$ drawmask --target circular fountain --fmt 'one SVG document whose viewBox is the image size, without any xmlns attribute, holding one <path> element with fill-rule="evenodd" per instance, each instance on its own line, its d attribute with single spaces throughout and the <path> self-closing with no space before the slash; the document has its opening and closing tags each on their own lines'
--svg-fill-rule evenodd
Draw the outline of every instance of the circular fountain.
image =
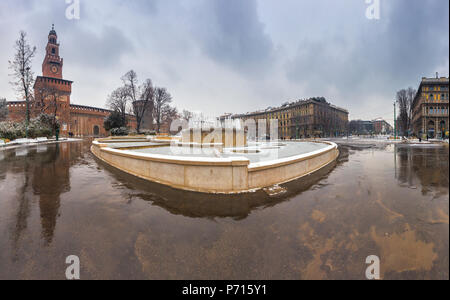
<svg viewBox="0 0 450 300">
<path fill-rule="evenodd" d="M 206 129 L 189 129 L 182 131 L 181 137 L 152 137 L 145 138 L 128 137 L 97 139 L 92 144 L 91 150 L 94 155 L 108 164 L 128 173 L 147 180 L 170 186 L 177 189 L 208 193 L 223 193 L 228 194 L 249 192 L 261 189 L 276 190 L 278 185 L 292 181 L 317 171 L 335 161 L 339 153 L 337 145 L 331 142 L 277 141 L 257 141 L 251 142 L 247 140 L 246 130 L 215 128 Z"/>
</svg>

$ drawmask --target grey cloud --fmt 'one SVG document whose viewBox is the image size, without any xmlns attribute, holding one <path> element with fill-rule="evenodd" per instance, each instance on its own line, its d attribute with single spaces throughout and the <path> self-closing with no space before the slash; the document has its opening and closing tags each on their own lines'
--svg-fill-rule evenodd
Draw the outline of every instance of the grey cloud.
<svg viewBox="0 0 450 300">
<path fill-rule="evenodd" d="M 433 76 L 437 68 L 448 61 L 449 42 L 448 37 L 448 26 L 449 22 L 448 11 L 449 1 L 431 0 L 395 0 L 381 2 L 382 8 L 381 20 L 377 21 L 361 20 L 357 31 L 335 32 L 314 38 L 310 37 L 306 38 L 300 46 L 296 55 L 286 63 L 286 76 L 290 81 L 305 84 L 307 93 L 319 93 L 329 86 L 333 86 L 338 88 L 342 102 L 358 115 L 375 97 L 379 99 L 378 107 L 389 107 L 395 95 L 396 90 L 410 85 L 415 86 L 422 76 Z"/>
<path fill-rule="evenodd" d="M 314 89 L 318 90 L 325 85 L 336 85 L 347 86 L 355 84 L 355 80 L 361 76 L 361 68 L 354 64 L 354 59 L 357 59 L 356 50 L 348 42 L 344 37 L 333 37 L 332 39 L 322 40 L 305 40 L 299 48 L 295 57 L 286 63 L 286 69 L 287 77 L 294 82 L 301 82 Z"/>
<path fill-rule="evenodd" d="M 415 73 L 424 72 L 432 72 L 439 64 L 443 63 L 443 58 L 448 57 L 449 47 L 449 38 L 448 33 L 449 27 L 449 2 L 438 0 L 396 0 L 394 4 L 393 12 L 390 18 L 391 23 L 388 29 L 389 34 L 387 35 L 388 41 L 389 58 L 388 63 L 394 67 L 389 69 L 394 74 L 400 76 L 406 72 Z"/>
<path fill-rule="evenodd" d="M 64 46 L 65 55 L 73 61 L 76 61 L 78 65 L 91 67 L 97 69 L 109 69 L 113 65 L 119 64 L 123 55 L 133 55 L 134 49 L 133 43 L 122 31 L 115 27 L 105 26 L 98 34 L 84 29 L 80 29 L 75 32 L 71 31 L 68 35 L 64 36 L 65 41 Z"/>
<path fill-rule="evenodd" d="M 158 14 L 158 6 L 160 1 L 158 0 L 131 0 L 133 1 L 127 0 L 119 0 L 118 3 L 119 3 L 123 6 L 125 6 L 133 10 L 137 13 L 148 15 L 154 15 Z M 111 1 L 112 0 L 106 0 L 108 1 L 104 4 L 106 5 L 110 5 L 106 3 Z"/>
<path fill-rule="evenodd" d="M 220 63 L 228 65 L 236 70 L 254 73 L 272 62 L 274 52 L 273 44 L 269 36 L 264 32 L 264 25 L 259 18 L 257 8 L 257 2 L 254 0 L 248 0 L 244 1 L 238 0 L 207 0 L 195 17 L 194 35 L 204 52 L 212 59 Z"/>
</svg>

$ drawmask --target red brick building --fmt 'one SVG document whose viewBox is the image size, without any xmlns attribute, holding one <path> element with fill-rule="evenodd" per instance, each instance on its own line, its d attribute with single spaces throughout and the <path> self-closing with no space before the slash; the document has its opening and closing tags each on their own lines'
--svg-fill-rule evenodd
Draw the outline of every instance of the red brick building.
<svg viewBox="0 0 450 300">
<path fill-rule="evenodd" d="M 34 99 L 30 104 L 30 108 L 31 116 L 36 116 L 41 113 L 45 113 L 56 116 L 61 125 L 61 136 L 68 136 L 70 132 L 75 136 L 104 136 L 108 134 L 103 126 L 104 120 L 111 112 L 107 109 L 71 104 L 72 81 L 63 79 L 63 60 L 60 56 L 58 38 L 56 32 L 53 27 L 48 36 L 48 42 L 46 48 L 46 54 L 42 66 L 42 76 L 38 76 L 35 81 L 34 90 Z M 21 121 L 25 119 L 26 101 L 15 101 L 13 102 L 8 102 L 9 118 L 15 121 Z M 134 117 L 130 116 L 129 126 L 134 128 L 136 124 Z"/>
</svg>

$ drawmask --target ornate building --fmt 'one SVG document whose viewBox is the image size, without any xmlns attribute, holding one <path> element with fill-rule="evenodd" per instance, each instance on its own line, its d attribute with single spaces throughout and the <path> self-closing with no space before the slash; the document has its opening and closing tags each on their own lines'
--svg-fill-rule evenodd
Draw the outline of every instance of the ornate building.
<svg viewBox="0 0 450 300">
<path fill-rule="evenodd" d="M 61 125 L 61 130 L 60 135 L 65 136 L 71 135 L 78 136 L 103 136 L 108 134 L 103 126 L 104 119 L 112 112 L 107 109 L 71 104 L 72 81 L 63 79 L 63 60 L 60 56 L 60 46 L 56 32 L 53 27 L 48 36 L 48 40 L 46 48 L 46 53 L 42 66 L 42 76 L 37 76 L 34 86 L 34 100 L 30 104 L 30 111 L 32 116 L 36 116 L 42 113 L 56 116 Z M 8 102 L 9 118 L 15 121 L 22 121 L 25 117 L 26 104 L 25 101 L 16 101 L 12 102 Z M 130 116 L 130 126 L 135 126 L 135 118 Z"/>
<path fill-rule="evenodd" d="M 445 136 L 449 129 L 449 78 L 436 76 L 436 78 L 422 78 L 417 94 L 413 102 L 412 129 L 414 134 L 421 137 L 426 136 L 433 138 L 441 138 Z"/>
<path fill-rule="evenodd" d="M 257 125 L 259 120 L 266 120 L 267 126 L 274 120 L 278 120 L 278 136 L 282 139 L 293 139 L 313 137 L 324 137 L 339 136 L 347 134 L 348 116 L 349 114 L 347 110 L 330 104 L 323 98 L 313 98 L 306 100 L 301 100 L 296 102 L 284 104 L 283 106 L 276 108 L 268 108 L 268 110 L 239 115 L 227 115 L 220 118 L 220 122 L 224 123 L 226 119 L 240 120 L 244 122 L 252 118 Z M 266 133 L 271 132 L 266 127 Z"/>
</svg>

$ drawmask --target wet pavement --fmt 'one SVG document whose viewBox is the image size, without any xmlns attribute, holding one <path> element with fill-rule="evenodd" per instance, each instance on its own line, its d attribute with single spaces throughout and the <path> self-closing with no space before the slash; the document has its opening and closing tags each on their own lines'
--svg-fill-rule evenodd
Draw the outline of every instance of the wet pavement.
<svg viewBox="0 0 450 300">
<path fill-rule="evenodd" d="M 263 192 L 234 196 L 215 196 L 184 192 L 144 181 L 118 171 L 95 159 L 89 151 L 90 141 L 0 150 L 0 279 L 65 279 L 66 257 L 74 254 L 81 258 L 81 279 L 365 279 L 366 257 L 377 254 L 381 260 L 382 279 L 449 279 L 449 146 L 438 147 L 391 145 L 365 147 L 349 144 L 340 146 L 341 154 L 336 164 L 309 177 L 284 185 L 288 193 L 278 197 L 269 197 Z"/>
</svg>

